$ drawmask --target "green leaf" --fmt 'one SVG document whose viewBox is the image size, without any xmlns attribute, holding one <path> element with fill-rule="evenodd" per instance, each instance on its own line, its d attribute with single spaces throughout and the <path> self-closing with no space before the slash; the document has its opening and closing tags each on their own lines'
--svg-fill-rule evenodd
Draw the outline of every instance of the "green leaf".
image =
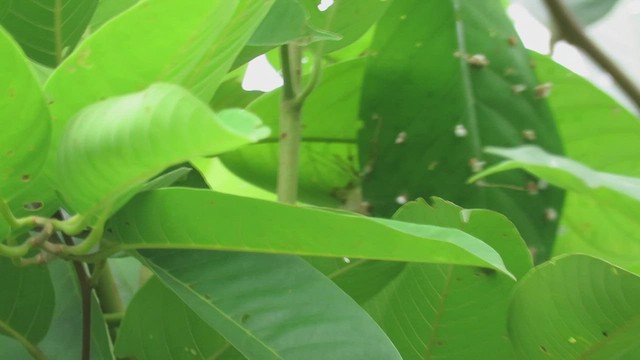
<svg viewBox="0 0 640 360">
<path fill-rule="evenodd" d="M 274 0 L 259 1 L 247 0 L 184 1 L 180 0 L 165 0 L 140 3 L 107 23 L 98 31 L 85 40 L 56 70 L 45 87 L 51 99 L 51 110 L 54 121 L 52 149 L 57 149 L 65 126 L 80 109 L 108 97 L 139 91 L 158 81 L 177 83 L 190 90 L 204 101 L 209 101 L 240 50 L 269 9 Z M 46 171 L 50 177 L 55 177 L 56 152 L 52 151 Z"/>
<path fill-rule="evenodd" d="M 551 155 L 534 146 L 523 146 L 515 149 L 495 148 L 486 148 L 487 152 L 510 159 L 494 166 L 474 176 L 471 181 L 493 174 L 514 169 L 523 169 L 540 178 L 554 185 L 574 192 L 574 198 L 587 197 L 618 227 L 617 231 L 632 230 L 619 239 L 607 234 L 599 234 L 584 238 L 591 246 L 589 253 L 610 260 L 635 272 L 640 272 L 640 244 L 633 240 L 639 239 L 638 232 L 631 232 L 638 227 L 634 214 L 640 213 L 640 178 L 624 176 L 610 173 L 598 172 L 582 164 L 567 158 Z M 602 219 L 589 218 L 589 221 L 600 222 L 599 228 L 603 229 L 606 225 L 602 224 Z M 620 228 L 623 224 L 629 224 L 630 227 Z"/>
<path fill-rule="evenodd" d="M 0 7 L 0 24 L 11 33 L 30 57 L 46 66 L 54 67 L 61 63 L 65 56 L 72 51 L 81 38 L 98 4 L 98 0 L 25 0 L 23 1 L 8 1 L 7 5 Z"/>
<path fill-rule="evenodd" d="M 509 274 L 500 257 L 493 249 L 478 239 L 459 230 L 425 225 L 419 225 L 384 219 L 368 218 L 354 214 L 299 207 L 217 193 L 206 190 L 172 188 L 146 192 L 139 195 L 113 218 L 107 228 L 107 237 L 113 246 L 113 251 L 154 248 L 167 249 L 192 249 L 229 250 L 321 256 L 370 258 L 375 259 L 456 264 L 488 267 Z"/>
<path fill-rule="evenodd" d="M 295 40 L 304 43 L 309 43 L 321 40 L 338 40 L 341 38 L 334 34 L 317 30 L 309 26 L 307 22 L 307 14 L 304 8 L 300 4 L 298 0 L 276 0 L 270 11 L 256 30 L 247 44 L 251 46 L 278 46 Z"/>
<path fill-rule="evenodd" d="M 515 284 L 508 276 L 474 267 L 369 261 L 360 259 L 348 259 L 339 266 L 322 264 L 323 272 L 368 310 L 398 348 L 404 359 L 444 358 L 449 359 L 513 359 L 512 347 L 507 338 L 506 320 L 510 294 Z M 467 210 L 438 198 L 433 198 L 431 207 L 422 200 L 406 203 L 393 217 L 397 220 L 460 229 L 486 242 L 497 250 L 516 277 L 521 278 L 533 265 L 524 242 L 513 224 L 504 216 L 488 210 Z M 309 259 L 313 265 L 318 266 L 322 259 Z"/>
<path fill-rule="evenodd" d="M 9 258 L 0 257 L 0 287 L 2 291 L 0 298 L 0 335 L 10 336 L 16 338 L 22 343 L 28 343 L 33 346 L 42 340 L 47 333 L 53 316 L 54 301 L 54 291 L 49 272 L 45 266 L 16 267 Z"/>
<path fill-rule="evenodd" d="M 305 102 L 302 112 L 302 120 L 304 124 L 300 154 L 300 201 L 326 206 L 339 206 L 345 197 L 346 190 L 339 190 L 344 188 L 351 189 L 358 184 L 355 139 L 360 125 L 358 118 L 358 107 L 364 67 L 364 60 L 355 60 L 327 67 L 323 72 L 321 81 Z M 257 114 L 273 131 L 271 137 L 260 143 L 221 156 L 225 166 L 241 177 L 259 186 L 270 190 L 275 189 L 276 182 L 281 88 L 263 95 L 249 105 L 248 109 Z"/>
<path fill-rule="evenodd" d="M 192 310 L 175 294 L 154 277 L 149 280 L 135 295 L 127 310 L 119 330 L 115 349 L 115 353 L 119 356 L 135 356 L 137 360 L 210 358 L 221 359 L 228 359 L 232 358 L 245 359 L 229 343 Z"/>
<path fill-rule="evenodd" d="M 141 0 L 100 0 L 91 20 L 89 25 L 89 29 L 94 32 L 108 21 L 137 4 Z"/>
<path fill-rule="evenodd" d="M 169 288 L 196 314 L 207 324 L 219 332 L 238 350 L 249 359 L 316 359 L 339 358 L 362 359 L 369 358 L 400 359 L 399 354 L 386 336 L 369 316 L 351 299 L 319 272 L 301 259 L 289 256 L 241 253 L 189 251 L 156 251 L 143 251 L 147 264 L 164 284 Z"/>
<path fill-rule="evenodd" d="M 80 359 L 82 347 L 82 324 L 81 299 L 76 274 L 71 263 L 62 261 L 55 261 L 47 264 L 55 290 L 55 307 L 52 301 L 47 307 L 47 311 L 53 311 L 53 319 L 46 336 L 38 345 L 48 359 Z M 100 306 L 95 297 L 92 297 L 91 360 L 113 360 L 110 349 L 110 342 L 104 320 L 100 310 Z M 0 359 L 25 359 L 29 358 L 26 352 L 18 347 L 15 342 L 6 342 L 0 336 Z"/>
<path fill-rule="evenodd" d="M 640 347 L 637 340 L 640 332 L 640 309 L 636 306 L 640 301 L 640 278 L 634 275 L 600 260 L 582 255 L 560 257 L 545 263 L 533 270 L 518 283 L 512 301 L 509 314 L 509 328 L 511 340 L 523 359 L 634 359 L 640 357 Z"/>
<path fill-rule="evenodd" d="M 17 196 L 26 189 L 38 174 L 46 158 L 50 139 L 50 118 L 41 88 L 27 59 L 19 47 L 4 30 L 0 27 L 0 57 L 2 64 L 0 71 L 0 125 L 2 129 L 0 133 L 0 198 L 7 201 Z"/>
<path fill-rule="evenodd" d="M 483 146 L 515 146 L 531 141 L 552 152 L 562 153 L 561 143 L 545 101 L 535 94 L 543 92 L 531 69 L 528 57 L 499 1 L 421 0 L 395 0 L 378 25 L 364 79 L 361 112 L 364 126 L 359 138 L 360 161 L 365 177 L 363 183 L 363 199 L 371 204 L 375 215 L 390 216 L 407 198 L 440 196 L 466 207 L 488 208 L 508 215 L 537 254 L 535 260 L 540 261 L 549 256 L 558 223 L 544 220 L 544 210 L 550 207 L 560 210 L 563 196 L 560 190 L 550 189 L 531 197 L 526 189 L 532 179 L 524 173 L 506 174 L 481 187 L 466 184 L 466 179 L 486 163 L 490 164 L 495 160 L 482 154 Z M 502 183 L 518 184 L 519 190 L 501 188 Z"/>
<path fill-rule="evenodd" d="M 141 92 L 109 99 L 86 108 L 77 115 L 67 128 L 60 144 L 57 182 L 66 201 L 78 213 L 94 215 L 106 208 L 113 212 L 138 191 L 145 182 L 168 166 L 180 163 L 197 156 L 212 155 L 232 150 L 268 135 L 268 129 L 262 127 L 259 119 L 244 110 L 228 110 L 215 114 L 205 104 L 179 86 L 167 84 L 156 84 Z"/>
<path fill-rule="evenodd" d="M 640 120 L 621 105 L 583 78 L 557 64 L 545 56 L 534 54 L 537 69 L 544 80 L 553 83 L 553 91 L 549 99 L 553 111 L 569 158 L 576 160 L 598 171 L 613 173 L 640 178 L 640 161 L 637 145 L 640 141 Z M 627 215 L 633 213 L 626 211 L 620 216 L 611 216 L 609 207 L 603 207 L 600 202 L 591 197 L 569 192 L 561 219 L 561 229 L 554 250 L 554 254 L 573 253 L 584 253 L 604 258 L 639 274 L 638 256 L 633 256 L 638 250 L 629 239 L 635 239 L 640 232 L 640 225 L 636 219 Z M 609 256 L 613 251 L 618 255 Z"/>
<path fill-rule="evenodd" d="M 340 49 L 352 43 L 357 40 L 381 17 L 393 0 L 335 0 L 332 6 L 322 12 L 318 8 L 319 1 L 313 0 L 299 0 L 302 5 L 306 8 L 309 15 L 309 21 L 314 27 L 327 31 L 341 35 L 341 39 L 338 41 L 322 42 L 312 46 L 313 50 L 322 54 L 329 53 Z"/>
</svg>

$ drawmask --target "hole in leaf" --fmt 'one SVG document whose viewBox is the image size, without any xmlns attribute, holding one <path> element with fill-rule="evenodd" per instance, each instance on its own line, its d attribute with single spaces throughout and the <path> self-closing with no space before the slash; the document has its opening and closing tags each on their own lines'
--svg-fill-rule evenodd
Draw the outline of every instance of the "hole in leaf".
<svg viewBox="0 0 640 360">
<path fill-rule="evenodd" d="M 44 206 L 43 202 L 35 201 L 33 202 L 27 203 L 23 205 L 23 208 L 28 211 L 37 211 L 43 208 Z"/>
<path fill-rule="evenodd" d="M 334 3 L 334 0 L 321 0 L 317 7 L 320 12 L 323 12 L 330 8 Z"/>
</svg>

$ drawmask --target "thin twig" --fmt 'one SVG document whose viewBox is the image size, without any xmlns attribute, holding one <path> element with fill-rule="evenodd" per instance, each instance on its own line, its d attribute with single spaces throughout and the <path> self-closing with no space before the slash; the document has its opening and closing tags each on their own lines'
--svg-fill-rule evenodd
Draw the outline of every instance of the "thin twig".
<svg viewBox="0 0 640 360">
<path fill-rule="evenodd" d="M 638 110 L 640 110 L 640 90 L 632 80 L 587 36 L 576 18 L 562 2 L 561 0 L 544 0 L 547 7 L 562 37 L 568 42 L 581 49 L 587 54 L 604 70 L 609 73 L 614 80 L 634 103 Z"/>
</svg>

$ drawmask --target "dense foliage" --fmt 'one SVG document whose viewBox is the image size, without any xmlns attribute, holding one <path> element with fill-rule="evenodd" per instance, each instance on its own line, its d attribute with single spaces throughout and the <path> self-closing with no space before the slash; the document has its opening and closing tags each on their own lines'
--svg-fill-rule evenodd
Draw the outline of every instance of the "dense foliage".
<svg viewBox="0 0 640 360">
<path fill-rule="evenodd" d="M 456 359 L 640 359 L 640 173 L 640 123 L 635 115 L 582 78 L 544 56 L 525 50 L 500 0 L 335 0 L 331 7 L 318 9 L 319 0 L 1 0 L 0 5 L 0 359 L 8 359 Z M 263 54 L 283 73 L 284 86 L 271 92 L 245 91 L 241 85 L 248 61 Z M 616 1 L 569 1 L 582 23 L 591 23 L 609 11 Z"/>
</svg>

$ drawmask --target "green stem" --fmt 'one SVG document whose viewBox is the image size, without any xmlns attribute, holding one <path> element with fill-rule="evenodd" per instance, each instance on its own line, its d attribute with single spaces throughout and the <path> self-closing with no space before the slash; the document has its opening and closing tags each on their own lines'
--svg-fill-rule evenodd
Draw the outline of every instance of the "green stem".
<svg viewBox="0 0 640 360">
<path fill-rule="evenodd" d="M 15 330 L 10 326 L 4 322 L 0 320 L 0 331 L 8 335 L 13 338 L 21 344 L 34 359 L 39 360 L 46 360 L 47 358 L 45 354 L 34 344 Z"/>
<path fill-rule="evenodd" d="M 640 110 L 640 90 L 632 80 L 586 35 L 579 22 L 566 6 L 559 0 L 544 0 L 547 7 L 553 18 L 556 25 L 560 31 L 560 35 L 571 44 L 581 49 L 587 54 L 604 70 L 609 73 L 614 80 L 633 102 L 638 110 Z"/>
<path fill-rule="evenodd" d="M 302 48 L 296 45 L 290 44 L 281 47 L 281 59 L 283 71 L 283 78 L 284 82 L 280 110 L 280 135 L 279 158 L 277 189 L 278 201 L 285 203 L 294 204 L 297 199 L 298 184 L 299 152 L 300 140 L 302 131 L 301 120 L 301 111 L 302 103 L 297 100 L 297 95 L 299 91 L 301 76 L 300 69 Z"/>
<path fill-rule="evenodd" d="M 121 297 L 109 265 L 106 259 L 102 266 L 98 280 L 95 287 L 96 294 L 100 301 L 100 304 L 103 314 L 107 314 L 124 313 L 126 308 Z M 118 325 L 112 322 L 108 324 L 109 326 L 109 331 L 112 341 L 115 341 L 117 334 L 117 329 Z"/>
</svg>

